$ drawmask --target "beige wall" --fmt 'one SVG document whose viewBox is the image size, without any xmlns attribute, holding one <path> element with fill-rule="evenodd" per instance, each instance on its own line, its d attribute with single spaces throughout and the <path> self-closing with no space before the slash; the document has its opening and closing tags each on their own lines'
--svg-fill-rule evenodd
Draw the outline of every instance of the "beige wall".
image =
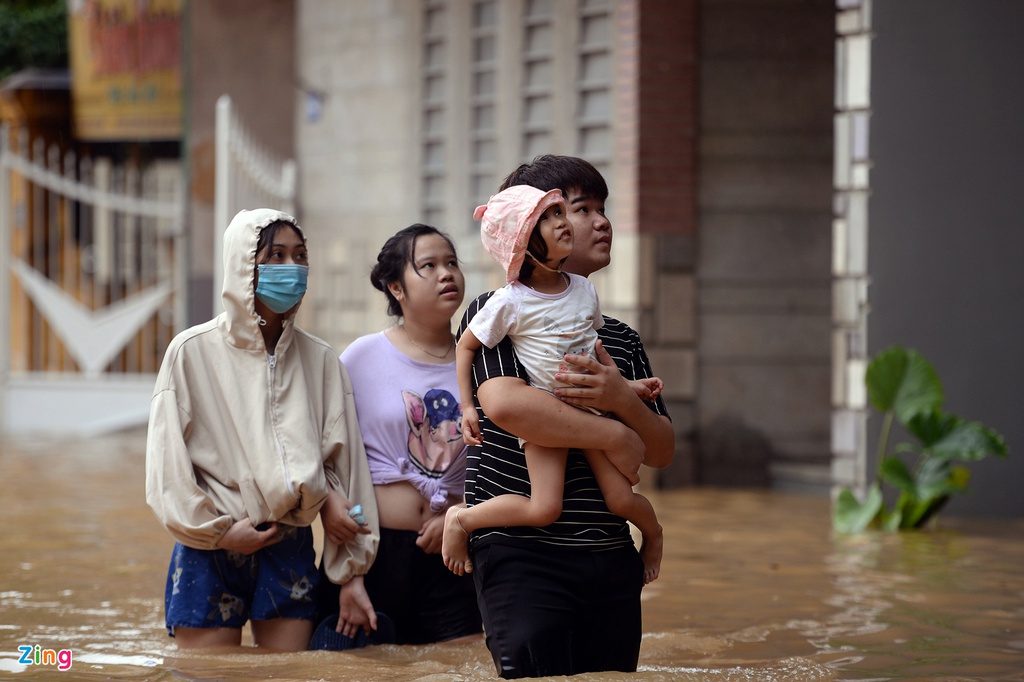
<svg viewBox="0 0 1024 682">
<path fill-rule="evenodd" d="M 319 120 L 305 116 L 306 93 L 299 93 L 296 154 L 300 162 L 300 203 L 304 225 L 316 248 L 310 290 L 314 298 L 302 311 L 314 331 L 339 349 L 361 334 L 386 326 L 384 296 L 370 286 L 368 274 L 385 239 L 400 229 L 419 220 L 418 147 L 418 65 L 420 6 L 413 2 L 325 2 L 299 0 L 297 26 L 302 38 L 298 44 L 299 77 L 307 90 L 323 92 L 323 103 Z"/>
</svg>

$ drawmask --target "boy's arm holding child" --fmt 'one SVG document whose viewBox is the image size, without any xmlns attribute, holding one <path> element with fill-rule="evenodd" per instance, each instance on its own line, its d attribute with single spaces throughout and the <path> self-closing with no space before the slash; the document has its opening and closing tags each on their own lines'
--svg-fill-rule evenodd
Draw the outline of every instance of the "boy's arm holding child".
<svg viewBox="0 0 1024 682">
<path fill-rule="evenodd" d="M 565 359 L 570 370 L 557 373 L 554 379 L 574 386 L 555 388 L 555 394 L 565 402 L 578 406 L 590 406 L 610 412 L 642 438 L 646 450 L 643 461 L 647 466 L 664 467 L 670 464 L 674 455 L 674 431 L 668 416 L 658 414 L 640 400 L 603 346 L 603 342 L 597 341 L 594 357 L 567 355 Z"/>
</svg>

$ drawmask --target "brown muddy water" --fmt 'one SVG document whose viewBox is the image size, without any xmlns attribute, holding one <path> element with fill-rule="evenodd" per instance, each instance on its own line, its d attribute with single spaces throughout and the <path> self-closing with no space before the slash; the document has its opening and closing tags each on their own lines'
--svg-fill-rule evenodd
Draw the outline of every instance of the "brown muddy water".
<svg viewBox="0 0 1024 682">
<path fill-rule="evenodd" d="M 844 537 L 831 534 L 827 499 L 772 492 L 685 490 L 649 493 L 666 531 L 666 553 L 660 579 L 644 590 L 644 636 L 638 673 L 582 675 L 580 680 L 1024 680 L 1024 521 L 940 519 L 940 528 L 930 532 Z M 163 628 L 162 599 L 164 578 L 172 542 L 144 502 L 144 432 L 82 440 L 7 439 L 0 446 L 0 679 L 23 680 L 490 680 L 496 675 L 483 643 L 377 647 L 360 651 L 286 654 L 178 652 Z M 34 657 L 36 647 L 71 658 L 70 670 Z M 27 665 L 19 647 L 31 647 Z"/>
</svg>

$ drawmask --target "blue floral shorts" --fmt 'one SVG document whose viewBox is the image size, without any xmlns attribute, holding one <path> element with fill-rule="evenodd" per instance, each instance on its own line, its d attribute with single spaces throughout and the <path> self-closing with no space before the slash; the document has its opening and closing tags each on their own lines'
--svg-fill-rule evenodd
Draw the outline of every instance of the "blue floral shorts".
<svg viewBox="0 0 1024 682">
<path fill-rule="evenodd" d="M 174 627 L 205 628 L 241 628 L 250 619 L 259 621 L 283 618 L 315 619 L 316 606 L 313 600 L 319 582 L 311 529 L 280 525 L 284 537 L 280 541 L 250 555 L 224 550 L 198 550 L 176 543 L 169 566 L 165 592 L 166 625 L 170 636 L 174 636 Z"/>
</svg>

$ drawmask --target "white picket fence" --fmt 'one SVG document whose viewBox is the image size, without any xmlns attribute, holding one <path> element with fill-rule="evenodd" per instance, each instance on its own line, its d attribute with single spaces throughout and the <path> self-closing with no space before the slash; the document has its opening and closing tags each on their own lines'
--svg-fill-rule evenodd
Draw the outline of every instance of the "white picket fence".
<svg viewBox="0 0 1024 682">
<path fill-rule="evenodd" d="M 108 159 L 78 158 L 4 126 L 0 128 L 0 402 L 0 427 L 6 432 L 84 433 L 113 429 L 145 421 L 156 371 L 168 342 L 186 322 L 183 179 L 179 162 L 156 162 L 143 169 L 112 165 Z"/>
</svg>

